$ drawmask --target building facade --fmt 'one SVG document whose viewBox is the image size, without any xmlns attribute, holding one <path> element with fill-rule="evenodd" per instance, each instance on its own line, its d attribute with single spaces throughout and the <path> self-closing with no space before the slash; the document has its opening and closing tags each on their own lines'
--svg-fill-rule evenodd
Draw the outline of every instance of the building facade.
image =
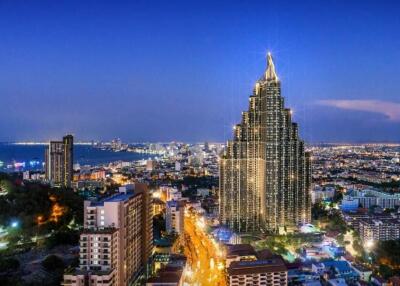
<svg viewBox="0 0 400 286">
<path fill-rule="evenodd" d="M 174 201 L 168 201 L 166 204 L 166 230 L 168 233 L 183 234 L 184 230 L 184 206 L 183 202 L 176 201 L 172 200 Z"/>
<path fill-rule="evenodd" d="M 152 208 L 146 185 L 136 183 L 133 190 L 125 188 L 115 195 L 100 201 L 84 201 L 84 231 L 80 237 L 80 267 L 73 272 L 64 274 L 64 285 L 73 286 L 82 285 L 77 283 L 82 279 L 93 282 L 89 285 L 131 285 L 145 268 L 152 254 L 153 247 L 152 226 Z M 92 284 L 97 281 L 103 281 L 102 284 Z"/>
<path fill-rule="evenodd" d="M 71 135 L 64 136 L 62 141 L 50 141 L 49 145 L 45 151 L 45 178 L 52 184 L 58 186 L 67 187 L 71 187 L 71 183 L 73 179 L 73 136 Z"/>
<path fill-rule="evenodd" d="M 234 138 L 229 141 L 220 161 L 219 209 L 220 219 L 222 223 L 239 232 L 251 232 L 263 230 L 277 231 L 279 227 L 293 226 L 310 221 L 311 213 L 311 165 L 310 154 L 304 151 L 304 143 L 299 137 L 297 124 L 291 121 L 291 111 L 284 107 L 284 100 L 281 94 L 280 82 L 276 74 L 272 56 L 268 53 L 268 65 L 264 76 L 256 83 L 253 93 L 249 99 L 249 110 L 242 113 L 241 123 L 234 126 Z"/>
<path fill-rule="evenodd" d="M 229 286 L 244 286 L 248 285 L 271 286 L 277 286 L 288 285 L 288 271 L 282 259 L 276 258 L 265 260 L 243 261 L 236 261 L 231 263 L 227 270 L 227 281 Z"/>
<path fill-rule="evenodd" d="M 400 221 L 397 219 L 375 219 L 369 218 L 360 220 L 359 225 L 359 231 L 361 239 L 365 242 L 374 241 L 378 241 L 395 240 L 400 239 Z"/>
<path fill-rule="evenodd" d="M 119 278 L 118 274 L 120 265 L 118 264 L 120 258 L 119 247 L 119 230 L 115 228 L 100 228 L 96 229 L 85 229 L 80 237 L 80 267 L 64 274 L 64 280 L 62 285 L 69 286 L 84 286 L 88 285 L 95 286 L 99 285 L 106 286 L 119 285 Z"/>
</svg>

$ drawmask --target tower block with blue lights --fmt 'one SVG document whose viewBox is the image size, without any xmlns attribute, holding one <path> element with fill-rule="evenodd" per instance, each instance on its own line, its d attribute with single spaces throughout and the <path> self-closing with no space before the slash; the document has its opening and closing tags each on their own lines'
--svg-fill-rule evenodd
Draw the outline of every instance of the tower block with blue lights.
<svg viewBox="0 0 400 286">
<path fill-rule="evenodd" d="M 256 82 L 254 90 L 249 99 L 249 110 L 242 113 L 241 123 L 235 125 L 233 139 L 229 141 L 220 161 L 220 171 L 219 194 L 220 201 L 219 214 L 221 223 L 238 232 L 244 232 L 277 231 L 282 228 L 294 227 L 300 224 L 310 222 L 311 218 L 311 165 L 310 154 L 305 152 L 304 143 L 299 137 L 297 123 L 292 122 L 291 110 L 284 107 L 284 99 L 281 95 L 281 83 L 276 73 L 272 56 L 268 52 L 267 59 L 267 68 L 261 79 Z"/>
</svg>

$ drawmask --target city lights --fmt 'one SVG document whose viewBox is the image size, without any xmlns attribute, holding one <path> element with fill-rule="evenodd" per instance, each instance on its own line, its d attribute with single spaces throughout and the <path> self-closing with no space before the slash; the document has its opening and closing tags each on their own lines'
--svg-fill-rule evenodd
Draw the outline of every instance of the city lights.
<svg viewBox="0 0 400 286">
<path fill-rule="evenodd" d="M 399 1 L 304 1 L 211 1 L 172 3 L 164 1 L 123 1 L 89 6 L 85 1 L 63 1 L 62 5 L 48 5 L 47 1 L 2 1 L 0 12 L 1 26 L 0 147 L 0 285 L 127 286 L 329 286 L 400 286 L 400 97 L 400 80 Z"/>
<path fill-rule="evenodd" d="M 367 242 L 366 240 L 365 247 L 370 250 L 374 245 L 374 241 L 372 240 L 368 240 Z"/>
</svg>

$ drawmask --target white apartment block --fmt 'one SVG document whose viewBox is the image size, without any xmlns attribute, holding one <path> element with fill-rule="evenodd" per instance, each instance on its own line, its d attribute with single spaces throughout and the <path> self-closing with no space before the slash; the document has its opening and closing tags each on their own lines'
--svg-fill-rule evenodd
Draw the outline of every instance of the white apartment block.
<svg viewBox="0 0 400 286">
<path fill-rule="evenodd" d="M 359 230 L 360 236 L 364 242 L 371 241 L 376 241 L 395 240 L 400 238 L 400 221 L 396 219 L 362 219 L 359 223 Z"/>
<path fill-rule="evenodd" d="M 68 286 L 84 286 L 88 285 L 93 286 L 103 286 L 120 285 L 119 276 L 117 275 L 119 271 L 119 250 L 118 246 L 119 232 L 116 228 L 107 228 L 109 229 L 89 230 L 85 230 L 80 237 L 80 267 L 72 272 L 64 274 L 64 281 L 61 285 Z"/>
<path fill-rule="evenodd" d="M 168 233 L 170 233 L 183 234 L 184 230 L 184 204 L 178 201 L 168 201 L 166 205 L 166 229 Z"/>
</svg>

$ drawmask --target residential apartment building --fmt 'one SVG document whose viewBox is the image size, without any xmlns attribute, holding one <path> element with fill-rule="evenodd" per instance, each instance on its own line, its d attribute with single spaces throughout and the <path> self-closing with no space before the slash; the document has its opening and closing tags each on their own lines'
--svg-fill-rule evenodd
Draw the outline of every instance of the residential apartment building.
<svg viewBox="0 0 400 286">
<path fill-rule="evenodd" d="M 93 286 L 102 285 L 130 285 L 140 274 L 144 269 L 152 253 L 153 246 L 152 229 L 152 208 L 146 185 L 138 183 L 129 187 L 121 188 L 119 193 L 100 201 L 84 201 L 84 230 L 80 237 L 80 267 L 74 272 L 65 274 L 63 285 L 70 286 L 89 285 Z M 91 284 L 79 284 L 82 280 Z"/>
<path fill-rule="evenodd" d="M 359 223 L 359 231 L 361 239 L 365 242 L 368 241 L 378 241 L 395 240 L 400 238 L 400 221 L 397 219 L 362 219 Z"/>
<path fill-rule="evenodd" d="M 49 145 L 45 151 L 45 178 L 52 184 L 56 186 L 71 187 L 71 183 L 73 178 L 73 136 L 71 135 L 64 136 L 62 141 L 50 141 Z"/>
<path fill-rule="evenodd" d="M 169 233 L 183 234 L 184 230 L 184 206 L 183 202 L 175 201 L 168 201 L 166 204 L 166 231 Z"/>
</svg>

